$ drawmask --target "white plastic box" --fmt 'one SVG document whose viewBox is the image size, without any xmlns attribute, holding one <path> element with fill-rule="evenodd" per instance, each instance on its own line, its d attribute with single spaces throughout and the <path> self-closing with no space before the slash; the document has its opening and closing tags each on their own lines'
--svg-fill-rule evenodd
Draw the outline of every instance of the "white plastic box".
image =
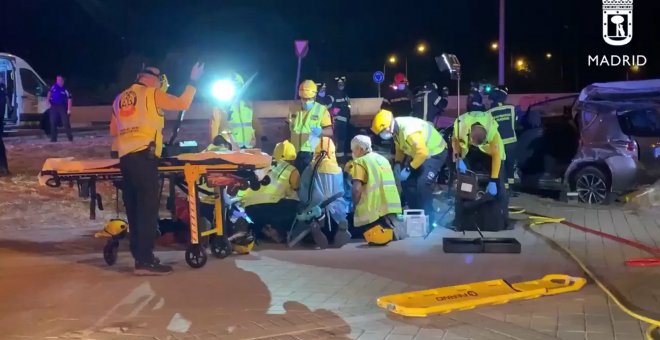
<svg viewBox="0 0 660 340">
<path fill-rule="evenodd" d="M 409 209 L 403 211 L 403 221 L 407 236 L 410 237 L 424 237 L 428 234 L 429 218 L 422 209 Z"/>
</svg>

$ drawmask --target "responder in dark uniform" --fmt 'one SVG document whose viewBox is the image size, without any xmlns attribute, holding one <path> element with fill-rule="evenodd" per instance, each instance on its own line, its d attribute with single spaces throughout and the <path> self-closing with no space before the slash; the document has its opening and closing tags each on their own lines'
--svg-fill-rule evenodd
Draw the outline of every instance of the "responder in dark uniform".
<svg viewBox="0 0 660 340">
<path fill-rule="evenodd" d="M 4 143 L 2 137 L 4 129 L 4 122 L 6 111 L 6 106 L 8 99 L 6 87 L 1 78 L 0 80 L 0 176 L 5 176 L 9 174 L 8 165 Z"/>
<path fill-rule="evenodd" d="M 51 142 L 57 142 L 58 132 L 57 128 L 60 121 L 64 128 L 69 141 L 73 141 L 73 137 L 70 124 L 70 117 L 72 102 L 71 95 L 64 85 L 64 78 L 61 76 L 56 76 L 56 83 L 51 88 L 47 96 L 48 101 L 50 104 L 49 116 L 50 120 L 50 124 Z"/>
<path fill-rule="evenodd" d="M 442 108 L 442 98 L 438 92 L 437 84 L 430 82 L 426 82 L 419 91 L 415 94 L 412 107 L 413 116 L 433 123 L 436 116 L 446 107 L 446 99 L 444 105 Z"/>
<path fill-rule="evenodd" d="M 196 90 L 194 85 L 203 73 L 204 65 L 197 63 L 191 71 L 190 82 L 180 97 L 170 95 L 160 89 L 162 76 L 158 68 L 148 67 L 141 71 L 135 83 L 118 95 L 113 104 L 113 113 L 111 123 L 111 135 L 116 136 L 118 154 L 120 158 L 120 167 L 123 178 L 122 193 L 130 230 L 130 249 L 135 261 L 134 274 L 139 275 L 164 275 L 172 272 L 172 266 L 162 265 L 153 253 L 154 245 L 158 233 L 159 189 L 158 165 L 163 146 L 162 130 L 165 122 L 162 110 L 187 110 L 192 103 Z"/>
<path fill-rule="evenodd" d="M 383 110 L 391 111 L 395 117 L 410 116 L 412 112 L 412 107 L 413 95 L 408 86 L 408 81 L 404 73 L 397 73 L 394 78 L 393 85 L 385 91 L 381 108 Z"/>
<path fill-rule="evenodd" d="M 504 161 L 506 180 L 505 184 L 508 190 L 514 184 L 515 164 L 516 158 L 515 151 L 517 139 L 516 132 L 516 116 L 515 107 L 505 103 L 508 95 L 508 90 L 505 86 L 501 85 L 491 91 L 489 98 L 492 102 L 489 112 L 493 118 L 498 124 L 498 128 L 505 150 L 506 157 Z"/>
<path fill-rule="evenodd" d="M 350 130 L 351 108 L 350 99 L 345 92 L 346 80 L 346 76 L 335 77 L 336 86 L 334 86 L 329 94 L 330 102 L 328 108 L 333 119 L 334 127 L 334 140 L 336 147 L 336 155 L 340 163 L 350 152 Z"/>
</svg>

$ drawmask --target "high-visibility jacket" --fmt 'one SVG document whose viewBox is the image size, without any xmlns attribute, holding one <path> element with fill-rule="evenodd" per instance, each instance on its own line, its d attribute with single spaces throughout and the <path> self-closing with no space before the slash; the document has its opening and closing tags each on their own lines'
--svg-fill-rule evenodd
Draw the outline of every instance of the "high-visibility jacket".
<svg viewBox="0 0 660 340">
<path fill-rule="evenodd" d="M 227 115 L 226 119 L 222 122 L 223 118 L 220 116 L 224 115 L 220 109 L 214 109 L 210 125 L 211 140 L 225 130 L 230 132 L 233 140 L 240 148 L 253 148 L 255 145 L 256 136 L 253 124 L 253 110 L 243 101 L 240 102 L 233 105 L 231 109 L 231 114 Z M 224 122 L 227 126 L 222 126 Z"/>
<path fill-rule="evenodd" d="M 453 130 L 453 138 L 460 143 L 461 155 L 462 158 L 466 157 L 469 149 L 469 136 L 472 125 L 478 123 L 484 127 L 487 133 L 485 145 L 480 146 L 480 148 L 483 152 L 488 153 L 487 144 L 494 139 L 495 135 L 499 133 L 498 123 L 493 118 L 489 112 L 477 111 L 473 111 L 471 112 L 467 112 L 458 117 L 454 122 Z M 501 138 L 498 147 L 503 161 L 506 157 L 503 143 L 502 143 Z M 457 150 L 456 145 L 454 145 L 454 150 Z"/>
<path fill-rule="evenodd" d="M 117 132 L 116 144 L 119 157 L 147 149 L 152 142 L 155 147 L 155 156 L 161 157 L 163 142 L 162 130 L 164 126 L 164 116 L 157 108 L 155 102 L 155 94 L 156 88 L 147 87 L 141 84 L 136 83 L 121 93 L 115 100 L 113 104 L 113 115 L 116 134 Z"/>
<path fill-rule="evenodd" d="M 398 214 L 402 212 L 400 197 L 398 192 L 394 175 L 389 161 L 384 157 L 374 152 L 370 152 L 354 160 L 355 164 L 361 166 L 367 170 L 367 182 L 363 187 L 362 195 L 357 203 L 354 218 L 354 225 L 357 227 L 371 223 L 388 214 Z"/>
<path fill-rule="evenodd" d="M 290 141 L 298 152 L 313 152 L 310 140 L 311 131 L 313 127 L 323 128 L 323 119 L 329 119 L 329 114 L 326 107 L 317 102 L 315 102 L 310 110 L 301 110 L 291 115 L 289 118 L 290 131 L 291 135 Z"/>
<path fill-rule="evenodd" d="M 394 135 L 395 147 L 406 155 L 413 158 L 411 165 L 416 168 L 427 159 L 443 152 L 446 148 L 446 142 L 439 133 L 432 125 L 431 123 L 415 117 L 395 117 L 397 129 Z M 422 160 L 416 159 L 418 155 L 416 151 L 420 147 L 410 143 L 410 136 L 420 133 L 422 141 L 426 145 L 427 153 Z"/>
<path fill-rule="evenodd" d="M 505 145 L 517 142 L 517 137 L 515 129 L 516 119 L 515 107 L 511 105 L 500 105 L 492 108 L 488 111 L 496 122 L 498 123 L 498 129 L 501 138 L 504 145 Z"/>
<path fill-rule="evenodd" d="M 261 186 L 260 190 L 255 191 L 248 189 L 243 196 L 242 200 L 245 207 L 261 204 L 269 204 L 276 203 L 283 199 L 298 200 L 297 192 L 291 187 L 290 177 L 293 172 L 297 171 L 295 167 L 285 161 L 278 161 L 275 167 L 270 170 L 269 175 L 271 178 L 271 183 L 265 186 Z"/>
</svg>

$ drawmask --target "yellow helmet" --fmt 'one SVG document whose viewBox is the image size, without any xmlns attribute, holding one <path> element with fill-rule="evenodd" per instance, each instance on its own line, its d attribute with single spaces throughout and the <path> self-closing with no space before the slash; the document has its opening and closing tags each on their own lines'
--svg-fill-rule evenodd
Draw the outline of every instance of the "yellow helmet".
<svg viewBox="0 0 660 340">
<path fill-rule="evenodd" d="M 254 247 L 255 243 L 256 242 L 252 241 L 246 244 L 233 244 L 232 247 L 234 251 L 238 254 L 242 255 L 249 254 Z"/>
<path fill-rule="evenodd" d="M 128 225 L 126 221 L 121 219 L 111 219 L 104 227 L 103 231 L 95 233 L 95 237 L 99 238 L 106 237 L 113 237 L 118 236 L 127 231 L 128 231 Z"/>
<path fill-rule="evenodd" d="M 316 97 L 318 90 L 317 86 L 315 82 L 311 80 L 305 80 L 300 84 L 299 89 L 299 97 L 303 99 L 312 99 Z"/>
<path fill-rule="evenodd" d="M 297 152 L 294 145 L 287 140 L 279 143 L 275 146 L 273 153 L 273 158 L 277 161 L 283 160 L 284 161 L 292 161 L 296 159 Z"/>
<path fill-rule="evenodd" d="M 394 236 L 393 229 L 389 228 L 385 228 L 378 224 L 363 233 L 365 240 L 369 245 L 380 246 L 384 246 L 392 241 Z"/>
<path fill-rule="evenodd" d="M 326 136 L 322 136 L 324 137 L 321 137 L 319 142 L 316 147 L 314 153 L 314 157 L 316 157 L 320 155 L 322 151 L 325 151 L 327 155 L 330 159 L 335 159 L 336 157 L 336 148 L 332 138 Z"/>
<path fill-rule="evenodd" d="M 377 135 L 384 131 L 390 127 L 394 118 L 394 117 L 391 111 L 381 109 L 374 117 L 372 122 L 371 129 Z"/>
</svg>

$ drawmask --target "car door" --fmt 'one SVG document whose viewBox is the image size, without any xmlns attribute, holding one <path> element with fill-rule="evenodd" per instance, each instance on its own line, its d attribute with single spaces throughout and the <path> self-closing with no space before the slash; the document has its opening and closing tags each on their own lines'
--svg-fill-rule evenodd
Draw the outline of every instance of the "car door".
<svg viewBox="0 0 660 340">
<path fill-rule="evenodd" d="M 44 112 L 46 108 L 46 96 L 48 90 L 46 86 L 32 70 L 24 68 L 20 68 L 18 73 L 20 74 L 23 93 L 21 93 L 23 114 L 40 114 Z"/>
<path fill-rule="evenodd" d="M 640 179 L 644 182 L 654 181 L 660 179 L 660 107 L 654 106 L 651 107 L 625 111 L 618 114 L 620 126 L 623 132 L 631 137 L 637 144 L 639 156 L 639 161 L 643 167 Z"/>
</svg>

